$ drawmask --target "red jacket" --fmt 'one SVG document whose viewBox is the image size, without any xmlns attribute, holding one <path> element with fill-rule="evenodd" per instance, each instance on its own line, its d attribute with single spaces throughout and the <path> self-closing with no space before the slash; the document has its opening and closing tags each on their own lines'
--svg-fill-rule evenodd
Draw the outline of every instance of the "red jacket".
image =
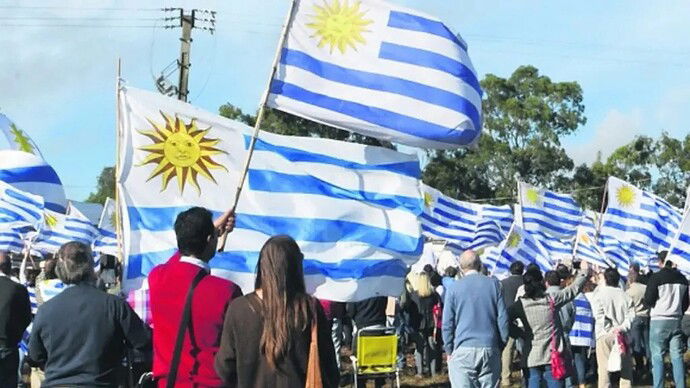
<svg viewBox="0 0 690 388">
<path fill-rule="evenodd" d="M 226 308 L 231 300 L 241 295 L 240 287 L 229 281 L 212 275 L 207 275 L 199 283 L 195 289 L 192 302 L 191 324 L 194 336 L 194 346 L 188 332 L 183 345 L 181 359 L 175 387 L 197 386 L 218 387 L 224 386 L 214 369 L 214 358 L 220 344 L 220 339 Z M 193 279 L 202 268 L 197 265 L 181 261 L 178 252 L 165 263 L 155 267 L 148 276 L 153 330 L 153 342 L 154 352 L 153 375 L 159 379 L 159 387 L 165 386 L 174 347 L 187 293 Z"/>
</svg>

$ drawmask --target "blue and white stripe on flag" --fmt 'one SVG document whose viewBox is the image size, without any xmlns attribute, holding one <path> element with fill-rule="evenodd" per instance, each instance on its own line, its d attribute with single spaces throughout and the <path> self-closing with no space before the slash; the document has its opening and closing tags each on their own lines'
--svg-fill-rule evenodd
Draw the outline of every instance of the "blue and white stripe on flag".
<svg viewBox="0 0 690 388">
<path fill-rule="evenodd" d="M 577 227 L 581 222 L 583 215 L 583 211 L 577 202 L 569 195 L 557 193 L 547 190 L 538 188 L 523 182 L 519 182 L 519 188 L 520 202 L 522 206 L 522 217 L 523 227 L 530 232 L 540 232 L 561 238 L 571 238 L 575 236 Z"/>
<path fill-rule="evenodd" d="M 690 209 L 685 212 L 682 222 L 677 234 L 670 247 L 667 259 L 676 264 L 678 268 L 686 274 L 690 274 Z"/>
<path fill-rule="evenodd" d="M 420 166 L 417 157 L 383 148 L 317 138 L 283 136 L 262 132 L 256 144 L 247 179 L 236 213 L 236 228 L 230 235 L 224 252 L 216 255 L 210 264 L 213 273 L 236 282 L 246 291 L 253 289 L 255 269 L 261 247 L 270 236 L 286 234 L 294 238 L 304 254 L 304 272 L 308 290 L 320 298 L 342 301 L 360 300 L 378 295 L 394 296 L 403 291 L 403 282 L 408 266 L 416 262 L 422 252 L 423 240 L 418 219 L 423 203 L 419 189 Z M 250 140 L 250 128 L 244 124 L 202 111 L 182 102 L 152 93 L 124 87 L 121 94 L 125 138 L 121 182 L 125 252 L 125 290 L 134 287 L 154 266 L 167 260 L 175 251 L 176 242 L 173 226 L 176 216 L 191 206 L 205 206 L 217 215 L 229 208 L 233 200 L 229 189 L 237 184 Z M 150 145 L 174 134 L 190 142 L 199 142 L 199 148 L 184 146 L 158 158 L 156 152 L 162 147 Z M 182 167 L 191 159 L 207 167 L 210 161 L 222 166 L 195 176 Z M 181 177 L 155 173 L 170 162 L 172 171 L 178 166 Z M 203 150 L 208 158 L 193 159 L 196 149 Z M 166 176 L 174 183 L 166 186 Z"/>
<path fill-rule="evenodd" d="M 299 0 L 295 6 L 281 54 L 279 66 L 271 84 L 268 104 L 272 107 L 325 124 L 385 140 L 417 147 L 449 149 L 472 144 L 478 139 L 482 129 L 481 102 L 483 92 L 468 53 L 467 44 L 436 18 L 383 1 Z"/>
<path fill-rule="evenodd" d="M 36 295 L 36 288 L 34 287 L 27 286 L 27 290 L 28 292 L 31 309 L 31 313 L 35 315 L 37 311 L 38 305 Z"/>
<path fill-rule="evenodd" d="M 524 231 L 530 234 L 535 240 L 539 241 L 548 254 L 551 259 L 557 262 L 571 259 L 574 246 L 574 238 L 561 238 L 539 231 L 532 232 L 530 231 Z"/>
<path fill-rule="evenodd" d="M 573 301 L 575 308 L 575 317 L 573 325 L 569 335 L 571 346 L 577 346 L 593 348 L 595 347 L 594 334 L 594 317 L 591 305 L 585 294 L 580 293 Z"/>
<path fill-rule="evenodd" d="M 511 210 L 508 206 L 502 207 L 483 205 L 456 200 L 427 185 L 422 184 L 421 188 L 424 198 L 425 207 L 420 219 L 424 235 L 430 238 L 446 241 L 446 248 L 456 253 L 471 249 L 475 250 L 492 245 L 498 245 L 505 237 L 507 233 L 501 226 L 510 218 L 505 210 Z"/>
<path fill-rule="evenodd" d="M 599 242 L 603 249 L 607 252 L 622 246 L 634 252 L 638 250 L 641 254 L 654 253 L 664 249 L 668 249 L 680 225 L 682 217 L 680 211 L 658 197 L 617 178 L 610 177 L 607 184 L 608 200 L 608 205 L 604 213 Z"/>
<path fill-rule="evenodd" d="M 609 268 L 610 263 L 605 254 L 597 244 L 596 239 L 590 232 L 589 228 L 580 226 L 578 230 L 578 234 L 576 238 L 574 255 L 574 259 L 584 261 L 602 268 Z"/>
<path fill-rule="evenodd" d="M 26 226 L 34 228 L 38 226 L 42 219 L 42 214 L 44 207 L 44 203 L 43 198 L 26 192 L 16 188 L 0 180 L 0 225 L 14 229 L 20 228 Z"/>
<path fill-rule="evenodd" d="M 501 249 L 497 246 L 490 246 L 483 249 L 478 252 L 481 260 L 482 264 L 484 264 L 492 275 L 497 277 L 501 279 L 505 277 L 509 274 L 509 265 L 506 265 L 505 261 L 501 259 Z"/>
<path fill-rule="evenodd" d="M 43 197 L 47 209 L 65 214 L 67 207 L 67 202 L 62 184 L 55 170 L 40 157 L 30 153 L 14 150 L 0 150 L 0 180 L 5 182 L 20 190 Z"/>
<path fill-rule="evenodd" d="M 30 323 L 28 327 L 25 330 L 19 343 L 19 350 L 25 354 L 25 355 L 28 354 L 29 350 L 30 337 L 32 329 L 32 323 Z"/>
<path fill-rule="evenodd" d="M 118 244 L 116 230 L 116 214 L 115 201 L 111 198 L 107 198 L 105 203 L 99 220 L 98 227 L 99 234 L 94 243 L 94 252 L 116 256 L 119 256 L 118 248 Z"/>
<path fill-rule="evenodd" d="M 487 205 L 485 203 L 482 207 L 482 219 L 496 222 L 500 226 L 501 230 L 506 237 L 510 230 L 515 219 L 513 209 L 508 205 L 497 206 L 495 205 Z"/>
<path fill-rule="evenodd" d="M 97 228 L 87 219 L 73 215 L 65 215 L 46 210 L 45 215 L 44 222 L 37 234 L 33 247 L 43 252 L 54 253 L 64 244 L 68 242 L 75 241 L 91 246 L 98 235 Z"/>
<path fill-rule="evenodd" d="M 21 234 L 11 228 L 5 227 L 0 223 L 0 251 L 5 251 L 15 253 L 22 253 L 24 246 L 24 242 L 22 238 Z"/>
<path fill-rule="evenodd" d="M 554 263 L 549 254 L 540 242 L 531 234 L 527 232 L 519 226 L 514 224 L 512 229 L 506 240 L 503 241 L 499 247 L 501 252 L 500 263 L 497 267 L 507 268 L 512 263 L 519 260 L 525 264 L 529 264 L 533 263 L 538 265 L 543 272 L 553 269 Z"/>
</svg>

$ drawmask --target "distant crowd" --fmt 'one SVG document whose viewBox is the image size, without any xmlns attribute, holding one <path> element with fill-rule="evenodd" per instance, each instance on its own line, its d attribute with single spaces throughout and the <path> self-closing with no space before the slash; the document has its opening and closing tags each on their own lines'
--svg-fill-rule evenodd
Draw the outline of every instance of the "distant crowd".
<svg viewBox="0 0 690 388">
<path fill-rule="evenodd" d="M 228 212 L 214 221 L 208 210 L 194 207 L 178 215 L 175 224 L 178 252 L 166 262 L 153 269 L 140 289 L 123 296 L 119 289 L 121 274 L 116 258 L 105 256 L 96 272 L 90 247 L 78 242 L 67 243 L 53 256 L 36 265 L 23 258 L 19 267 L 6 252 L 0 252 L 0 387 L 128 386 L 191 387 L 336 387 L 345 382 L 347 353 L 357 354 L 357 338 L 360 332 L 393 329 L 398 337 L 397 365 L 401 373 L 423 377 L 448 372 L 452 387 L 490 387 L 518 385 L 530 387 L 570 387 L 596 383 L 599 387 L 624 386 L 650 381 L 654 387 L 663 387 L 665 379 L 672 379 L 677 387 L 685 387 L 686 368 L 683 360 L 690 338 L 690 293 L 687 280 L 666 257 L 665 252 L 659 254 L 660 271 L 646 274 L 633 264 L 624 280 L 616 269 L 596 269 L 584 262 L 561 264 L 544 274 L 537 265 L 513 262 L 509 277 L 499 280 L 487 273 L 475 251 L 465 251 L 447 268 L 412 268 L 406 278 L 404 293 L 397 298 L 382 296 L 349 303 L 318 300 L 306 293 L 302 262 L 304 258 L 297 243 L 289 236 L 275 236 L 267 241 L 260 252 L 254 291 L 246 295 L 233 282 L 211 275 L 208 262 L 214 256 L 219 236 L 234 229 L 234 215 Z M 663 365 L 667 354 L 670 360 L 670 370 Z M 375 379 L 375 386 L 383 386 L 384 378 Z M 413 362 L 407 362 L 407 352 L 414 353 Z"/>
</svg>

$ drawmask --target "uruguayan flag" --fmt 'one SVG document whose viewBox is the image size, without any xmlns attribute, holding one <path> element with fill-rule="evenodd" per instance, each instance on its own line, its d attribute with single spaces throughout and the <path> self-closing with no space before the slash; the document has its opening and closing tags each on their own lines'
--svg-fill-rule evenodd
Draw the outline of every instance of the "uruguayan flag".
<svg viewBox="0 0 690 388">
<path fill-rule="evenodd" d="M 608 197 L 608 205 L 604 214 L 599 240 L 600 244 L 606 253 L 613 249 L 623 248 L 635 255 L 649 255 L 663 249 L 668 249 L 679 227 L 682 217 L 680 211 L 658 197 L 617 178 L 610 176 L 607 187 Z"/>
<path fill-rule="evenodd" d="M 13 229 L 8 227 L 4 227 L 0 223 L 0 251 L 6 251 L 16 253 L 22 253 L 24 246 L 24 242 L 21 235 Z"/>
<path fill-rule="evenodd" d="M 547 251 L 536 238 L 517 225 L 514 225 L 507 239 L 503 241 L 499 247 L 500 251 L 500 256 L 499 261 L 501 264 L 497 264 L 496 268 L 508 268 L 510 264 L 516 261 L 521 261 L 525 264 L 536 263 L 543 272 L 553 269 L 554 263 Z"/>
<path fill-rule="evenodd" d="M 7 141 L 7 145 L 9 149 L 21 151 L 41 156 L 39 149 L 29 136 L 6 116 L 0 112 L 0 133 L 3 134 Z"/>
<path fill-rule="evenodd" d="M 64 244 L 68 242 L 75 241 L 81 242 L 87 245 L 91 246 L 98 234 L 97 228 L 87 219 L 74 215 L 66 215 L 46 210 L 44 214 L 44 221 L 35 238 L 35 243 L 31 246 L 40 251 L 50 253 L 55 253 Z"/>
<path fill-rule="evenodd" d="M 531 232 L 533 231 L 527 231 L 535 240 L 539 241 L 542 246 L 553 260 L 557 262 L 570 259 L 572 256 L 574 245 L 574 237 L 570 238 L 561 238 L 539 231 Z"/>
<path fill-rule="evenodd" d="M 18 189 L 0 180 L 0 227 L 16 229 L 25 227 L 36 228 L 41 222 L 43 217 L 44 203 L 43 198 L 28 193 Z"/>
<path fill-rule="evenodd" d="M 295 6 L 281 55 L 279 67 L 271 85 L 269 103 L 272 107 L 325 124 L 381 139 L 423 148 L 453 148 L 470 145 L 478 139 L 482 128 L 481 106 L 482 90 L 469 56 L 466 43 L 436 18 L 382 1 L 312 0 L 298 0 Z"/>
<path fill-rule="evenodd" d="M 687 274 L 690 274 L 690 211 L 686 211 L 678 232 L 669 249 L 668 259 L 675 263 L 679 269 Z"/>
<path fill-rule="evenodd" d="M 575 312 L 575 317 L 573 325 L 569 335 L 571 345 L 574 346 L 590 347 L 591 348 L 595 347 L 594 332 L 594 317 L 591 305 L 585 294 L 580 293 L 574 300 Z"/>
<path fill-rule="evenodd" d="M 443 194 L 439 191 L 426 185 L 421 185 L 424 198 L 425 207 L 420 219 L 425 236 L 434 239 L 446 241 L 446 248 L 456 253 L 471 249 L 479 249 L 487 246 L 498 245 L 508 233 L 502 228 L 508 220 L 512 220 L 509 206 L 502 207 L 478 204 L 456 200 Z"/>
<path fill-rule="evenodd" d="M 611 265 L 606 256 L 606 255 L 597 244 L 594 236 L 587 227 L 580 226 L 578 229 L 578 233 L 576 238 L 574 255 L 574 259 L 584 261 L 598 266 L 601 268 L 606 268 Z"/>
<path fill-rule="evenodd" d="M 115 201 L 111 198 L 107 198 L 105 203 L 99 220 L 98 227 L 99 234 L 97 238 L 94 242 L 94 252 L 116 256 L 119 256 L 116 229 L 116 206 Z"/>
<path fill-rule="evenodd" d="M 304 255 L 304 272 L 308 290 L 320 298 L 343 301 L 359 300 L 378 295 L 398 295 L 402 290 L 407 266 L 416 262 L 422 252 L 423 242 L 418 219 L 423 203 L 419 189 L 420 166 L 417 157 L 382 148 L 323 139 L 283 136 L 262 132 L 258 139 L 245 186 L 237 209 L 236 228 L 229 236 L 225 250 L 210 262 L 213 274 L 231 279 L 248 291 L 252 289 L 259 251 L 269 237 L 282 234 L 290 235 L 297 241 Z M 201 111 L 187 104 L 153 93 L 126 88 L 121 93 L 124 135 L 121 175 L 118 180 L 124 208 L 125 288 L 132 289 L 156 265 L 165 261 L 175 252 L 176 242 L 173 226 L 176 215 L 192 206 L 204 206 L 218 215 L 230 207 L 249 143 L 251 129 L 244 124 Z"/>
<path fill-rule="evenodd" d="M 505 261 L 501 259 L 501 251 L 500 247 L 495 246 L 492 246 L 482 249 L 477 252 L 479 254 L 482 264 L 484 264 L 492 275 L 496 276 L 501 279 L 507 276 L 509 272 L 509 264 L 507 265 Z"/>
<path fill-rule="evenodd" d="M 21 151 L 11 150 L 0 150 L 0 181 L 3 181 L 21 190 L 44 198 L 46 208 L 63 214 L 66 212 L 67 202 L 62 184 L 55 170 L 50 166 L 40 157 L 33 154 Z"/>
<path fill-rule="evenodd" d="M 519 182 L 519 188 L 520 202 L 522 206 L 522 220 L 524 228 L 531 232 L 542 232 L 546 234 L 563 238 L 570 238 L 575 236 L 577 227 L 580 223 L 583 216 L 583 211 L 576 201 L 570 196 L 535 187 L 523 182 Z"/>
</svg>

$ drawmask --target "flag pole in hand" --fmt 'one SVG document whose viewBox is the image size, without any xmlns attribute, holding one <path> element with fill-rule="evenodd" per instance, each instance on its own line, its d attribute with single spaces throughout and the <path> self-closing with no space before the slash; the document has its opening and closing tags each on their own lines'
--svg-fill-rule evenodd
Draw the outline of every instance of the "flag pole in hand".
<svg viewBox="0 0 690 388">
<path fill-rule="evenodd" d="M 224 216 L 234 213 L 238 203 L 246 178 L 258 135 L 263 119 L 267 102 L 270 92 L 270 87 L 279 63 L 283 46 L 287 35 L 289 25 L 294 12 L 297 0 L 293 0 L 286 18 L 278 44 L 272 65 L 269 80 L 266 88 L 262 97 L 254 128 L 253 134 L 248 149 L 244 167 L 239 180 L 233 205 L 231 208 Z M 218 252 L 223 252 L 227 240 L 228 228 L 223 228 L 222 233 L 219 239 L 218 248 Z"/>
</svg>

